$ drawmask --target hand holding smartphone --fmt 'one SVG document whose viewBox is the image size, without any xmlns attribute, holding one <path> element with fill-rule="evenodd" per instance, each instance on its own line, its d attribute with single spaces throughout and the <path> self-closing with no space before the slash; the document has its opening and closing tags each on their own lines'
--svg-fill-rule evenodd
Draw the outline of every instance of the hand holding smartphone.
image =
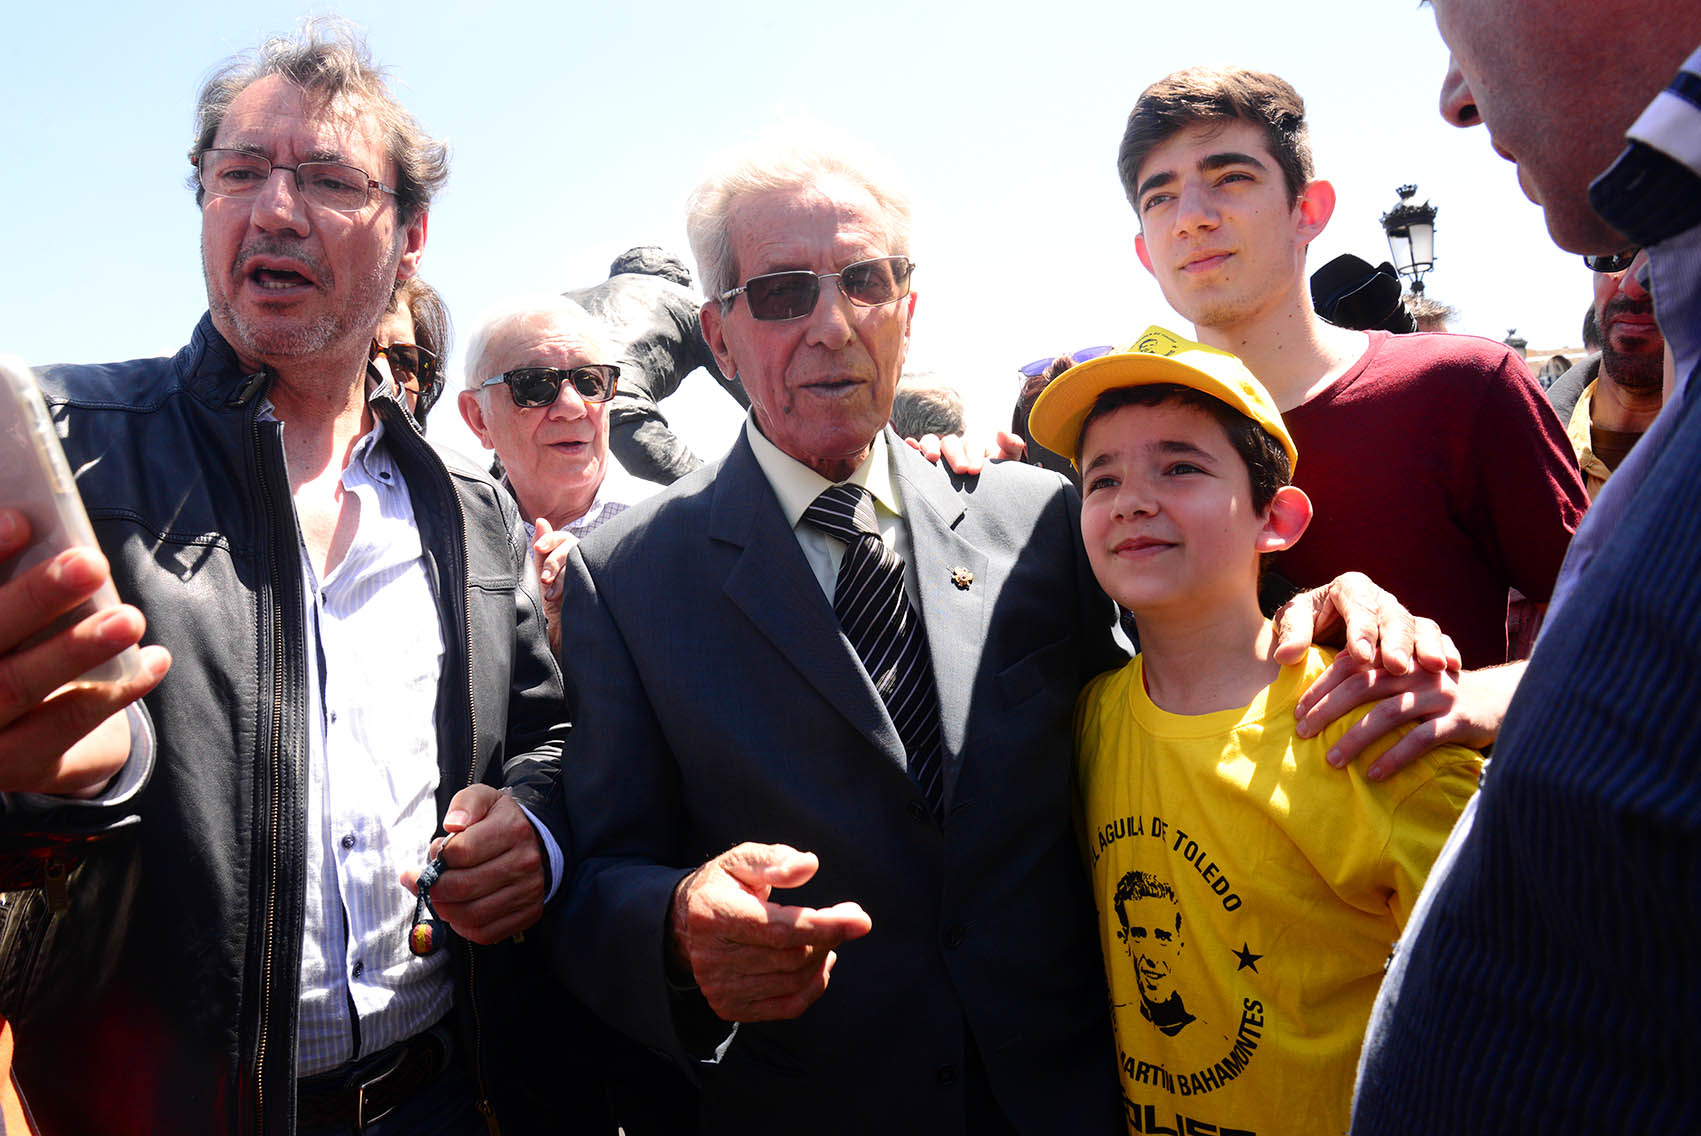
<svg viewBox="0 0 1701 1136">
<path fill-rule="evenodd" d="M 40 392 L 29 369 L 15 358 L 0 355 L 0 505 L 24 512 L 31 529 L 31 542 L 20 554 L 0 561 L 0 585 L 71 547 L 99 548 Z M 52 621 L 18 646 L 25 647 L 46 639 L 100 610 L 118 606 L 121 601 L 109 580 L 92 597 Z M 129 679 L 140 671 L 139 651 L 132 646 L 84 674 L 83 680 L 116 681 Z"/>
<path fill-rule="evenodd" d="M 135 735 L 125 709 L 159 683 L 170 664 L 170 654 L 161 646 L 136 647 L 144 625 L 139 611 L 121 603 L 106 571 L 68 464 L 31 372 L 18 361 L 0 355 L 0 505 L 6 521 L 0 547 L 0 790 L 85 798 L 99 794 L 134 758 Z"/>
</svg>

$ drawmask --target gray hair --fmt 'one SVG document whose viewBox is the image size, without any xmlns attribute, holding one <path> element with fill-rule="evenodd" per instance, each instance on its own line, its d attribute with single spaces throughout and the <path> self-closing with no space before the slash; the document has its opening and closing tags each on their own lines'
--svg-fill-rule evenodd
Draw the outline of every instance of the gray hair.
<svg viewBox="0 0 1701 1136">
<path fill-rule="evenodd" d="M 1445 331 L 1448 324 L 1457 319 L 1458 313 L 1456 309 L 1422 294 L 1408 293 L 1401 298 L 1418 331 Z"/>
<path fill-rule="evenodd" d="M 391 97 L 382 68 L 377 67 L 363 38 L 350 23 L 332 16 L 307 20 L 294 38 L 278 36 L 223 63 L 208 79 L 196 102 L 195 135 L 188 154 L 192 162 L 210 148 L 232 103 L 246 88 L 264 77 L 279 76 L 346 113 L 375 117 L 382 129 L 386 148 L 398 170 L 395 189 L 399 215 L 406 223 L 425 211 L 448 178 L 447 146 L 427 135 L 413 116 Z M 199 206 L 205 194 L 193 172 L 189 180 Z"/>
<path fill-rule="evenodd" d="M 477 391 L 484 380 L 494 377 L 492 357 L 505 338 L 517 333 L 547 328 L 578 335 L 586 341 L 589 350 L 600 362 L 611 362 L 602 324 L 579 304 L 558 295 L 543 294 L 508 300 L 487 312 L 469 341 L 464 368 L 465 389 Z"/>
<path fill-rule="evenodd" d="M 951 434 L 962 435 L 966 427 L 964 402 L 960 392 L 933 373 L 925 372 L 904 376 L 898 384 L 890 419 L 893 429 L 903 438 L 920 438 L 928 434 L 943 436 Z"/>
<path fill-rule="evenodd" d="M 884 216 L 889 255 L 910 255 L 910 208 L 907 196 L 892 187 L 889 175 L 878 169 L 879 161 L 855 143 L 838 142 L 830 152 L 815 141 L 803 141 L 798 136 L 771 134 L 723 156 L 717 168 L 698 187 L 687 201 L 687 229 L 705 296 L 712 300 L 741 284 L 741 273 L 732 249 L 730 226 L 739 199 L 755 194 L 810 185 L 826 178 L 845 178 L 869 193 Z"/>
</svg>

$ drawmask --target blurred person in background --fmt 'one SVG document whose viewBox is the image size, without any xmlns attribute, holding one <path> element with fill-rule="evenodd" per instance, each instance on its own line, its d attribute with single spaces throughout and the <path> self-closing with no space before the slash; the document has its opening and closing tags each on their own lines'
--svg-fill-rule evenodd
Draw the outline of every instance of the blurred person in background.
<svg viewBox="0 0 1701 1136">
<path fill-rule="evenodd" d="M 1628 256 L 1585 257 L 1593 275 L 1594 298 L 1589 313 L 1601 350 L 1566 370 L 1547 391 L 1566 428 L 1593 499 L 1657 417 L 1663 403 L 1665 342 L 1654 316 L 1652 298 L 1638 273 L 1646 271 L 1646 253 Z"/>
<path fill-rule="evenodd" d="M 930 372 L 907 373 L 900 379 L 894 400 L 890 424 L 899 437 L 919 439 L 930 434 L 942 437 L 948 435 L 963 436 L 966 426 L 963 398 L 956 388 L 943 383 L 940 376 Z"/>
<path fill-rule="evenodd" d="M 438 292 L 416 276 L 399 284 L 375 334 L 371 360 L 396 380 L 407 408 L 422 431 L 426 428 L 426 417 L 441 395 L 444 385 L 444 371 L 451 349 L 452 325 L 446 304 Z"/>
</svg>

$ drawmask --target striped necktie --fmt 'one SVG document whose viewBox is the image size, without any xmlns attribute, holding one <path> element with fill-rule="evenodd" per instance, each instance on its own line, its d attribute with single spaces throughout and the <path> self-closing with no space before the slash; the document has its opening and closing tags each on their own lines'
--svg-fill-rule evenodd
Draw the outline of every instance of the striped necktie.
<svg viewBox="0 0 1701 1136">
<path fill-rule="evenodd" d="M 880 539 L 873 499 L 862 486 L 846 484 L 829 487 L 805 511 L 804 520 L 829 536 L 848 545 L 834 586 L 834 612 L 882 698 L 905 747 L 908 771 L 921 790 L 935 821 L 943 817 L 942 751 L 937 690 L 921 622 L 904 591 L 904 561 Z"/>
</svg>

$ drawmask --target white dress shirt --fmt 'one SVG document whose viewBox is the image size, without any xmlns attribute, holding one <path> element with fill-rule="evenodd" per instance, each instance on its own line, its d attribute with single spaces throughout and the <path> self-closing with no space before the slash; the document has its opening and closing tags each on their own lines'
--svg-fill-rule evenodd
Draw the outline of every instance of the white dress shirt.
<svg viewBox="0 0 1701 1136">
<path fill-rule="evenodd" d="M 745 432 L 758 464 L 774 490 L 787 521 L 795 535 L 812 572 L 831 605 L 846 545 L 803 520 L 804 513 L 819 495 L 834 484 L 774 445 L 761 434 L 753 415 L 747 418 Z M 840 484 L 855 484 L 866 488 L 874 500 L 878 525 L 883 542 L 901 557 L 905 566 L 905 591 L 919 613 L 919 584 L 897 484 L 890 470 L 891 457 L 884 430 L 875 436 L 866 460 Z"/>
<path fill-rule="evenodd" d="M 306 838 L 306 893 L 297 1042 L 297 1076 L 306 1076 L 370 1054 L 418 1033 L 448 1012 L 454 993 L 447 949 L 416 957 L 406 944 L 417 901 L 398 881 L 403 869 L 423 867 L 438 825 L 436 799 L 440 773 L 435 712 L 446 645 L 409 492 L 383 444 L 383 421 L 374 418 L 373 428 L 355 444 L 341 478 L 342 489 L 361 503 L 356 533 L 343 559 L 320 581 L 304 544 L 299 548 L 308 654 L 308 768 Z M 527 811 L 551 866 L 551 893 L 559 885 L 563 857 L 551 836 Z"/>
<path fill-rule="evenodd" d="M 435 712 L 445 644 L 409 494 L 381 442 L 384 425 L 375 419 L 374 428 L 357 442 L 341 478 L 344 492 L 359 499 L 359 524 L 346 555 L 323 580 L 319 580 L 304 545 L 301 549 L 309 671 L 306 900 L 297 1049 L 297 1076 L 306 1076 L 376 1051 L 425 1029 L 449 1010 L 454 995 L 447 950 L 415 957 L 406 945 L 416 900 L 397 880 L 402 869 L 422 867 L 437 827 L 436 794 L 439 778 Z"/>
</svg>

